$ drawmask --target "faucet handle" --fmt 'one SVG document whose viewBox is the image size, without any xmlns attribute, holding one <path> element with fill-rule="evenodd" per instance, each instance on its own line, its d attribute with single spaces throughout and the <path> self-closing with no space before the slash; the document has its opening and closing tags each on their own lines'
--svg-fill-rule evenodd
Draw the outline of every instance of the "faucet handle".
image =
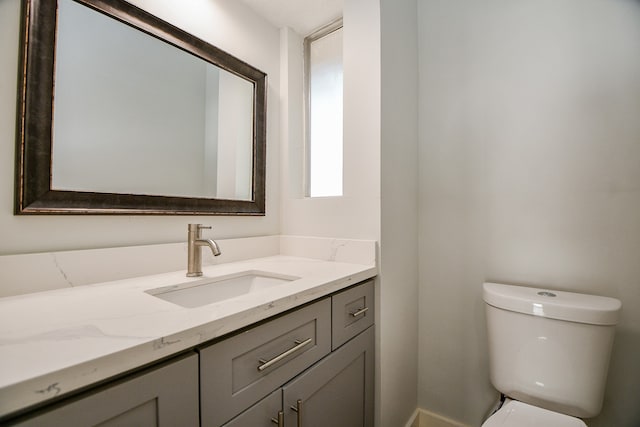
<svg viewBox="0 0 640 427">
<path fill-rule="evenodd" d="M 199 239 L 201 235 L 201 230 L 205 229 L 209 229 L 213 228 L 211 226 L 207 226 L 200 224 L 188 224 L 188 230 L 190 238 L 192 238 Z"/>
<path fill-rule="evenodd" d="M 209 226 L 206 226 L 202 224 L 188 224 L 188 227 L 189 231 L 196 231 L 204 229 L 210 229 L 213 227 Z"/>
</svg>

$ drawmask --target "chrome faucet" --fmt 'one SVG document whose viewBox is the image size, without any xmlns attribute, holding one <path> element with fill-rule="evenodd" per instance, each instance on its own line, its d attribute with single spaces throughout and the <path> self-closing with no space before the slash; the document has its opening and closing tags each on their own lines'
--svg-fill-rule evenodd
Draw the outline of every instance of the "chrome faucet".
<svg viewBox="0 0 640 427">
<path fill-rule="evenodd" d="M 214 256 L 219 256 L 221 253 L 219 246 L 214 240 L 201 238 L 201 229 L 211 229 L 211 226 L 204 226 L 201 224 L 188 224 L 188 260 L 187 277 L 197 277 L 202 276 L 202 259 L 200 246 L 208 246 L 211 250 Z"/>
</svg>

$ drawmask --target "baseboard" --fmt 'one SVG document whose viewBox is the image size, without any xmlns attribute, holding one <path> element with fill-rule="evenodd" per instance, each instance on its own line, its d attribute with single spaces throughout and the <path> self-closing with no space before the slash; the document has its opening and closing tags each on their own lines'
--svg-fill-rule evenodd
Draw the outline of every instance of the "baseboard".
<svg viewBox="0 0 640 427">
<path fill-rule="evenodd" d="M 421 409 L 417 408 L 416 409 L 410 418 L 407 422 L 404 427 L 419 427 L 420 414 L 420 410 Z"/>
<path fill-rule="evenodd" d="M 405 427 L 469 427 L 467 425 L 435 413 L 427 411 L 421 408 L 417 408 L 411 418 L 405 425 Z"/>
</svg>

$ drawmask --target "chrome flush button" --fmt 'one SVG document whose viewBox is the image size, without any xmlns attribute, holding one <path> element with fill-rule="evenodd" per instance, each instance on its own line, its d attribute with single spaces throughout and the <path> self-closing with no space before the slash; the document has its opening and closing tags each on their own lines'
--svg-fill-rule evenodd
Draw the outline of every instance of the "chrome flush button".
<svg viewBox="0 0 640 427">
<path fill-rule="evenodd" d="M 551 292 L 546 291 L 542 291 L 537 293 L 538 295 L 546 297 L 556 297 L 556 294 L 555 294 Z"/>
</svg>

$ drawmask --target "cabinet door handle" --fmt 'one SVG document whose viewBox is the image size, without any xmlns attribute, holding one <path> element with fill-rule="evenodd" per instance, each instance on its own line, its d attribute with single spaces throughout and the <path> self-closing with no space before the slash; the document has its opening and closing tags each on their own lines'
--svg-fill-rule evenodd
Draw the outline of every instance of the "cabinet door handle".
<svg viewBox="0 0 640 427">
<path fill-rule="evenodd" d="M 300 350 L 305 346 L 312 342 L 313 340 L 311 337 L 303 341 L 295 340 L 294 342 L 296 345 L 288 350 L 273 358 L 267 361 L 268 360 L 259 359 L 260 365 L 257 367 L 258 371 L 262 371 L 266 369 L 290 355 Z"/>
<path fill-rule="evenodd" d="M 271 421 L 276 424 L 277 424 L 278 427 L 284 427 L 284 413 L 283 411 L 279 411 L 277 417 L 278 418 L 271 418 Z"/>
<path fill-rule="evenodd" d="M 357 310 L 348 314 L 353 317 L 357 317 L 364 314 L 368 311 L 368 307 L 364 307 L 364 308 Z"/>
<path fill-rule="evenodd" d="M 290 409 L 297 413 L 297 427 L 302 427 L 302 401 L 303 400 L 299 399 L 296 402 L 296 406 L 290 406 Z"/>
</svg>

